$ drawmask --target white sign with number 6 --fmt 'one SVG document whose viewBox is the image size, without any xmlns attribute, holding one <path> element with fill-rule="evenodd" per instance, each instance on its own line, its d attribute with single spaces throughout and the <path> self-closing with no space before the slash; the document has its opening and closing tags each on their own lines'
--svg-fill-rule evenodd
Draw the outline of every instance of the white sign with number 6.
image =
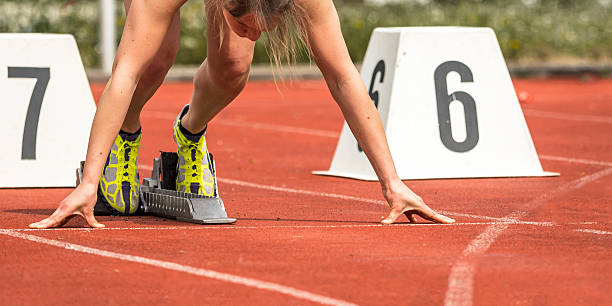
<svg viewBox="0 0 612 306">
<path fill-rule="evenodd" d="M 408 27 L 404 28 L 377 28 L 372 35 L 362 67 L 361 75 L 374 105 L 378 108 L 397 170 L 402 179 L 551 176 L 558 174 L 543 171 L 521 109 L 508 71 L 494 32 L 489 28 L 451 27 Z M 365 180 L 378 180 L 364 153 L 345 122 L 329 171 L 315 171 L 315 174 L 346 177 Z"/>
<path fill-rule="evenodd" d="M 95 110 L 95 105 L 75 40 L 71 35 L 59 34 L 0 34 L 0 92 L 2 96 L 0 103 L 0 128 L 3 147 L 0 151 L 0 187 L 75 187 L 75 169 L 79 167 L 79 162 L 85 158 L 89 133 Z"/>
</svg>

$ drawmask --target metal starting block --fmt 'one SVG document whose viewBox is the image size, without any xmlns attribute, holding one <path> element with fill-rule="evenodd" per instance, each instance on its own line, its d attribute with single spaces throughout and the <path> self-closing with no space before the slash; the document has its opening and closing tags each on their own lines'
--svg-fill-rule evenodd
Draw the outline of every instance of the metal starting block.
<svg viewBox="0 0 612 306">
<path fill-rule="evenodd" d="M 178 156 L 175 152 L 161 152 L 160 158 L 154 158 L 152 177 L 143 179 L 140 190 L 140 197 L 137 215 L 153 215 L 161 217 L 175 219 L 179 221 L 203 224 L 225 224 L 237 222 L 235 218 L 228 218 L 223 202 L 218 194 L 216 170 L 212 154 L 209 153 L 212 166 L 214 181 L 214 197 L 176 191 L 176 183 Z M 113 215 L 103 202 L 102 196 L 98 193 L 98 199 L 94 209 L 94 215 Z M 77 185 L 81 182 L 84 162 L 81 162 L 81 166 L 77 171 Z"/>
</svg>

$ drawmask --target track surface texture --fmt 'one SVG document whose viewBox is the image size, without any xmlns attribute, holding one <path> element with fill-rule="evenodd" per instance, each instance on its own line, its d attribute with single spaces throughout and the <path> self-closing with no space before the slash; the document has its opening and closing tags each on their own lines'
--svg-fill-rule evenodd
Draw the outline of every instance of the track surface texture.
<svg viewBox="0 0 612 306">
<path fill-rule="evenodd" d="M 322 81 L 302 81 L 280 86 L 281 94 L 271 82 L 250 82 L 238 99 L 210 123 L 207 135 L 209 149 L 215 154 L 221 193 L 230 217 L 238 218 L 236 225 L 204 226 L 147 216 L 129 217 L 97 217 L 108 228 L 97 230 L 86 229 L 84 221 L 73 219 L 63 229 L 27 230 L 27 225 L 50 214 L 70 189 L 0 189 L 0 304 L 213 304 L 456 305 L 612 305 L 612 222 L 612 80 L 555 79 L 551 80 L 514 80 L 517 91 L 528 91 L 534 100 L 522 106 L 544 169 L 561 173 L 560 177 L 434 180 L 405 182 L 432 206 L 458 220 L 455 225 L 433 225 L 419 218 L 420 224 L 377 225 L 388 212 L 377 183 L 311 175 L 311 171 L 328 169 L 344 120 Z M 177 112 L 190 100 L 191 83 L 164 83 L 142 113 L 143 139 L 139 161 L 141 177 L 149 177 L 153 158 L 161 151 L 175 150 L 170 127 Z M 92 84 L 95 99 L 99 98 L 104 85 Z"/>
</svg>

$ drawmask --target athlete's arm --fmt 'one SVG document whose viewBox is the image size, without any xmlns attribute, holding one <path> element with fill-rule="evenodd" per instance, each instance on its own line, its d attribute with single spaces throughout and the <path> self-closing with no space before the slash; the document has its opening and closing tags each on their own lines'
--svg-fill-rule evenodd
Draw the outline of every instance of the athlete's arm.
<svg viewBox="0 0 612 306">
<path fill-rule="evenodd" d="M 103 226 L 94 219 L 93 208 L 95 204 L 97 187 L 107 155 L 124 119 L 131 101 L 132 96 L 140 77 L 160 47 L 174 14 L 186 0 L 149 1 L 143 0 L 133 0 L 127 18 L 115 60 L 113 72 L 100 99 L 92 125 L 82 183 L 72 193 L 61 202 L 57 210 L 49 217 L 39 222 L 31 224 L 30 227 L 41 228 L 60 226 L 69 217 L 75 215 L 83 216 L 91 227 L 99 227 Z"/>
<path fill-rule="evenodd" d="M 455 221 L 437 213 L 427 206 L 423 200 L 409 189 L 398 177 L 389 149 L 379 114 L 370 98 L 358 72 L 352 62 L 342 35 L 338 16 L 334 6 L 332 0 L 297 0 L 296 2 L 306 11 L 308 22 L 307 29 L 315 61 L 322 72 L 330 91 L 340 108 L 351 130 L 363 149 L 380 181 L 383 194 L 391 207 L 391 211 L 388 217 L 384 219 L 382 223 L 392 223 L 404 213 L 413 223 L 415 220 L 413 214 L 417 214 L 424 218 L 435 222 L 450 223 Z"/>
</svg>

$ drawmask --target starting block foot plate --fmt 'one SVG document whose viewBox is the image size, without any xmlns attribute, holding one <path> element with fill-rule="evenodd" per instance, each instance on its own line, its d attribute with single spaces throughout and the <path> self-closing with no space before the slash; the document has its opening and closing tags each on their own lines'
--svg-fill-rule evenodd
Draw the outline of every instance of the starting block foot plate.
<svg viewBox="0 0 612 306">
<path fill-rule="evenodd" d="M 162 217 L 171 218 L 181 221 L 202 224 L 226 224 L 236 222 L 236 219 L 227 217 L 223 202 L 219 197 L 209 197 L 193 194 L 158 188 L 154 188 L 143 186 L 141 189 L 141 203 L 144 214 L 151 214 Z"/>
<path fill-rule="evenodd" d="M 195 223 L 200 224 L 230 224 L 238 221 L 234 218 L 229 218 L 225 210 L 224 203 L 218 195 L 216 172 L 212 155 L 210 155 L 215 183 L 214 196 L 207 196 L 190 193 L 180 192 L 174 190 L 174 182 L 176 178 L 176 166 L 178 158 L 176 153 L 162 152 L 160 158 L 155 158 L 151 178 L 144 178 L 140 191 L 139 208 L 136 215 L 153 215 L 161 217 L 175 219 L 178 221 Z M 98 194 L 98 200 L 94 208 L 94 215 L 118 215 L 118 213 L 110 211 L 102 201 L 101 196 Z M 82 177 L 84 162 L 82 162 L 80 167 L 77 171 L 77 186 L 80 182 Z"/>
</svg>

